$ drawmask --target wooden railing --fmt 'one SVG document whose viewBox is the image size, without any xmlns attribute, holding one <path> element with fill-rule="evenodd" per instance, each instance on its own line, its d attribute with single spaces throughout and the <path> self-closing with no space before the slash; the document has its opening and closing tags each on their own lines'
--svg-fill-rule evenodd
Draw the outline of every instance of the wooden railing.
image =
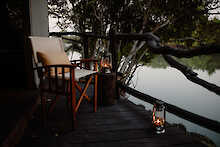
<svg viewBox="0 0 220 147">
<path fill-rule="evenodd" d="M 167 111 L 177 116 L 194 123 L 208 129 L 218 133 L 220 133 L 220 122 L 213 120 L 210 119 L 199 115 L 188 111 L 173 105 L 165 102 L 164 103 L 166 107 L 166 111 Z M 139 99 L 151 104 L 154 104 L 156 100 L 160 100 L 151 96 L 140 92 L 136 90 L 125 85 L 118 81 L 117 84 L 117 86 L 129 94 Z"/>
<path fill-rule="evenodd" d="M 118 59 L 117 58 L 117 54 L 115 50 L 115 40 L 149 40 L 154 39 L 151 37 L 153 37 L 151 33 L 139 34 L 136 33 L 132 34 L 120 33 L 122 34 L 110 34 L 106 36 L 97 35 L 93 33 L 87 33 L 67 32 L 51 32 L 50 35 L 51 36 L 74 35 L 79 36 L 83 38 L 83 44 L 85 53 L 85 57 L 88 53 L 88 38 L 98 38 L 110 40 L 110 50 L 113 56 L 112 55 L 113 65 L 113 72 L 116 72 L 117 75 L 117 63 Z M 184 119 L 199 125 L 203 127 L 211 130 L 215 132 L 220 133 L 220 122 L 213 120 L 207 118 L 193 113 L 173 105 L 165 102 L 166 110 L 171 113 Z M 157 99 L 158 101 L 158 99 L 143 93 L 131 88 L 124 85 L 119 82 L 117 82 L 117 86 L 125 91 L 129 94 L 139 99 L 151 104 L 154 104 Z M 211 89 L 213 89 L 216 94 L 216 87 L 212 88 L 213 86 L 214 85 L 211 85 Z M 206 86 L 204 87 L 210 90 L 210 89 L 210 88 Z M 171 50 L 172 54 L 173 50 Z M 204 84 L 207 85 L 207 83 Z"/>
</svg>

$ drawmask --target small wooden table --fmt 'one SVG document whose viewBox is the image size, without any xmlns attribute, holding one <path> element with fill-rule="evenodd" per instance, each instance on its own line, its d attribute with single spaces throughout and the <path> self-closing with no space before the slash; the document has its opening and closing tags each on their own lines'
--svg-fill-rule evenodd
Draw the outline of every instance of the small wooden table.
<svg viewBox="0 0 220 147">
<path fill-rule="evenodd" d="M 114 73 L 99 73 L 98 76 L 98 105 L 104 105 L 102 106 L 112 105 L 116 103 L 116 74 Z"/>
</svg>

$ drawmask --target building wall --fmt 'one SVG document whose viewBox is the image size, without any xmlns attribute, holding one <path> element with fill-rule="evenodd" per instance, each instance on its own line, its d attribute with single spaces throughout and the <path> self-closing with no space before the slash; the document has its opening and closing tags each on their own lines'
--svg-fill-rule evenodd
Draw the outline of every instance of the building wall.
<svg viewBox="0 0 220 147">
<path fill-rule="evenodd" d="M 48 5 L 47 0 L 30 0 L 29 4 L 30 6 L 30 23 L 31 35 L 36 36 L 48 36 L 49 34 L 48 29 L 49 31 L 48 18 Z"/>
<path fill-rule="evenodd" d="M 48 36 L 48 19 L 47 0 L 25 0 L 19 1 L 3 0 L 0 6 L 1 16 L 3 21 L 1 22 L 2 28 L 1 34 L 2 38 L 2 43 L 0 47 L 0 65 L 1 69 L 0 76 L 0 89 L 12 89 L 16 88 L 17 89 L 30 88 L 34 87 L 34 82 L 32 57 L 31 50 L 27 37 L 31 35 L 40 36 Z"/>
<path fill-rule="evenodd" d="M 29 33 L 29 20 L 27 19 L 29 15 L 29 13 L 27 5 L 28 4 L 27 0 L 25 1 L 17 1 L 3 0 L 5 1 L 1 1 L 1 20 L 2 18 L 1 24 L 2 28 L 1 33 L 2 39 L 1 37 L 0 56 L 0 65 L 1 69 L 0 76 L 0 89 L 4 88 L 5 89 L 14 88 L 19 89 L 28 87 L 28 82 L 29 82 L 27 77 L 30 75 L 27 71 L 29 71 L 26 65 L 27 61 L 25 49 L 25 38 Z"/>
<path fill-rule="evenodd" d="M 31 0 L 29 1 L 30 13 L 30 27 L 31 35 L 34 36 L 49 36 L 49 32 L 48 13 L 48 4 L 46 0 Z M 39 79 L 35 70 L 34 73 L 34 78 L 35 84 L 38 88 L 39 83 Z M 33 61 L 33 65 L 35 68 L 35 65 Z"/>
</svg>

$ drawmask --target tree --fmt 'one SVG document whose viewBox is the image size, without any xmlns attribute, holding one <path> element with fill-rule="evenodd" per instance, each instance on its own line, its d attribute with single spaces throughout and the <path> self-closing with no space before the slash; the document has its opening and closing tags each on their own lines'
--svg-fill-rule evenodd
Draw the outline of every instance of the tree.
<svg viewBox="0 0 220 147">
<path fill-rule="evenodd" d="M 116 34 L 125 33 L 130 33 L 147 34 L 148 38 L 142 41 L 132 41 L 125 39 L 118 41 L 116 48 L 120 60 L 117 70 L 125 75 L 124 83 L 129 84 L 132 75 L 140 62 L 145 62 L 153 57 L 153 54 L 170 54 L 179 57 L 192 57 L 202 54 L 219 53 L 219 36 L 220 28 L 218 19 L 209 20 L 209 16 L 219 13 L 214 11 L 220 8 L 220 2 L 217 0 L 142 0 L 80 0 L 69 0 L 61 1 L 49 0 L 49 14 L 55 16 L 59 19 L 58 24 L 64 31 L 67 26 L 72 25 L 77 32 L 92 32 L 98 35 L 107 36 L 111 32 L 115 32 Z M 93 39 L 93 43 L 90 44 L 90 55 L 94 55 L 97 50 L 96 44 L 101 45 L 96 43 L 97 39 Z M 108 49 L 108 41 L 101 41 L 104 45 Z"/>
</svg>

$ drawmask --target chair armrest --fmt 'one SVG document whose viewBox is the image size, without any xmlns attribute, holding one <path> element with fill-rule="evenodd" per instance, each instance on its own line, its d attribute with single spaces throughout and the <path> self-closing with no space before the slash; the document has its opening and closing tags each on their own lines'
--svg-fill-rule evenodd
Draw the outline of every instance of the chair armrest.
<svg viewBox="0 0 220 147">
<path fill-rule="evenodd" d="M 91 65 L 92 62 L 93 66 L 93 70 L 96 71 L 97 71 L 98 65 L 98 60 L 97 59 L 93 59 L 89 58 L 91 59 L 86 59 L 72 60 L 70 62 L 75 65 L 81 69 L 91 69 L 90 65 Z"/>
<path fill-rule="evenodd" d="M 44 65 L 32 68 L 34 69 L 32 70 L 36 70 L 45 69 L 58 67 L 56 68 L 76 68 L 77 67 L 76 64 L 57 64 L 55 65 Z"/>
<path fill-rule="evenodd" d="M 77 60 L 72 60 L 69 62 L 74 63 L 85 63 L 98 62 L 98 60 L 96 59 L 81 59 Z"/>
</svg>

